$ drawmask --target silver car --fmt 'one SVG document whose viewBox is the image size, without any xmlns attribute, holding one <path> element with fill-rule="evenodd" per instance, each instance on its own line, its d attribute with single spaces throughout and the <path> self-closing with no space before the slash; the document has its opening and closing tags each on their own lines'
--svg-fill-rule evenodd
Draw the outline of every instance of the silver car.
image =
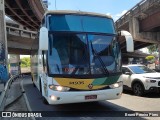
<svg viewBox="0 0 160 120">
<path fill-rule="evenodd" d="M 150 91 L 158 91 L 159 93 L 160 89 L 160 73 L 158 73 L 154 71 L 143 65 L 140 65 L 136 64 L 134 65 L 123 65 L 122 68 L 122 72 L 123 72 L 122 76 L 124 89 L 131 89 L 134 93 L 134 94 L 138 96 L 141 96 L 145 93 L 143 92 Z"/>
</svg>

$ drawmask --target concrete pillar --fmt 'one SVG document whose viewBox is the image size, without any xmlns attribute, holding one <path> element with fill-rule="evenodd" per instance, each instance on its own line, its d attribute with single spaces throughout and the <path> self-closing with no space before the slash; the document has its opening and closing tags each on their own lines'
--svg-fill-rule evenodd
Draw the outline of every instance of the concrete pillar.
<svg viewBox="0 0 160 120">
<path fill-rule="evenodd" d="M 10 60 L 9 58 L 10 66 L 10 74 L 13 75 L 21 74 L 20 63 L 20 55 L 19 55 L 14 54 L 10 55 Z"/>
<path fill-rule="evenodd" d="M 6 29 L 5 15 L 4 4 L 4 0 L 0 0 L 0 83 L 4 83 L 4 85 L 5 85 L 9 78 L 8 71 L 8 55 L 7 44 Z"/>
<path fill-rule="evenodd" d="M 129 22 L 129 32 L 132 34 L 133 38 L 137 38 L 139 33 L 139 22 L 137 18 L 136 17 L 132 17 Z"/>
<path fill-rule="evenodd" d="M 0 0 L 0 64 L 3 65 L 1 64 L 8 66 L 8 53 L 7 44 L 6 29 L 5 15 L 4 6 L 4 0 Z"/>
<path fill-rule="evenodd" d="M 132 62 L 134 58 L 128 58 L 128 64 L 132 64 Z"/>
</svg>

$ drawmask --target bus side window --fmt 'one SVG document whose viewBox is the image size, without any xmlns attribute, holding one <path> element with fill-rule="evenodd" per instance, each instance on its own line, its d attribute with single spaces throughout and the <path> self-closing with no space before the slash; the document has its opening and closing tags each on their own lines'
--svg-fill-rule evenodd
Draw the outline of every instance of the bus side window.
<svg viewBox="0 0 160 120">
<path fill-rule="evenodd" d="M 46 52 L 44 51 L 42 51 L 42 55 L 43 65 L 43 70 L 46 74 L 47 73 L 47 69 L 46 58 Z"/>
</svg>

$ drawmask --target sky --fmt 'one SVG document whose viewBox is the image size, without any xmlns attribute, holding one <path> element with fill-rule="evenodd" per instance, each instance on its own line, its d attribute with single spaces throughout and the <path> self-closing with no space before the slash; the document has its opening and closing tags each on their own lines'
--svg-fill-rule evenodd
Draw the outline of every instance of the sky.
<svg viewBox="0 0 160 120">
<path fill-rule="evenodd" d="M 48 0 L 49 4 L 48 10 L 77 10 L 91 12 L 101 13 L 109 15 L 111 15 L 115 21 L 119 18 L 130 9 L 136 5 L 137 3 L 141 1 L 142 0 Z"/>
</svg>

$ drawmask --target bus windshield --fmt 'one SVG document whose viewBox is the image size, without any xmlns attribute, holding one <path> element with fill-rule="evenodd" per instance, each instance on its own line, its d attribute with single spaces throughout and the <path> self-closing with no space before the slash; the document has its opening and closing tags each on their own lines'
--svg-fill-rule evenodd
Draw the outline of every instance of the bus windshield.
<svg viewBox="0 0 160 120">
<path fill-rule="evenodd" d="M 83 77 L 81 76 L 102 76 L 102 77 L 106 76 L 106 73 L 113 74 L 120 72 L 121 60 L 121 55 L 118 42 L 117 41 L 115 35 L 100 35 L 85 33 L 64 33 L 60 32 L 58 33 L 50 32 L 49 35 L 49 45 L 48 60 L 49 74 L 51 75 L 63 77 L 62 76 L 72 77 L 75 76 Z"/>
<path fill-rule="evenodd" d="M 105 17 L 88 16 L 86 15 L 66 15 L 60 14 L 62 15 L 48 15 L 49 23 L 49 31 L 66 31 L 83 32 L 88 32 L 103 33 L 116 34 L 114 26 L 114 23 L 112 19 Z"/>
</svg>

